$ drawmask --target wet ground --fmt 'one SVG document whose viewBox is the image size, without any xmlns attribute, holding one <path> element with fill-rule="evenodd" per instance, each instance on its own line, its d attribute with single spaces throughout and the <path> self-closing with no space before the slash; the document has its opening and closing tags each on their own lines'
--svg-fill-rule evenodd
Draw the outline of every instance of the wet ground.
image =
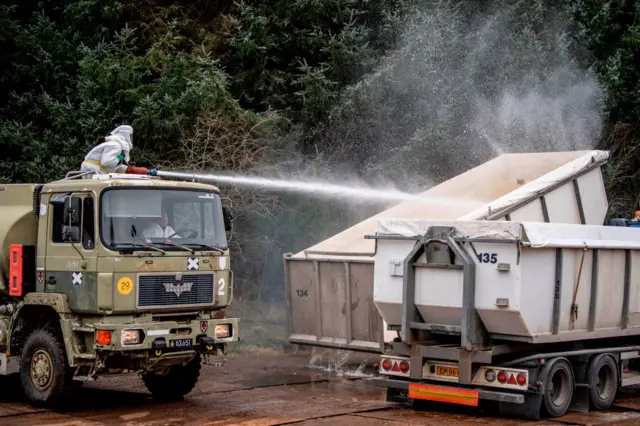
<svg viewBox="0 0 640 426">
<path fill-rule="evenodd" d="M 365 426 L 415 424 L 438 426 L 459 425 L 631 425 L 640 424 L 640 391 L 627 392 L 619 397 L 613 409 L 604 412 L 572 413 L 553 421 L 529 422 L 515 419 L 499 418 L 476 409 L 461 410 L 453 406 L 423 407 L 417 410 L 385 403 L 385 390 L 369 385 L 367 377 L 368 369 L 357 360 L 350 360 L 348 365 L 338 358 L 312 357 L 308 355 L 254 355 L 230 359 L 223 368 L 204 366 L 200 381 L 195 390 L 181 402 L 163 403 L 154 402 L 136 375 L 115 376 L 84 385 L 81 390 L 70 397 L 67 408 L 56 412 L 32 408 L 18 394 L 8 392 L 0 377 L 0 392 L 5 391 L 0 398 L 0 425 L 80 426 L 122 425 L 126 426 L 195 425 L 283 425 L 287 424 Z"/>
</svg>

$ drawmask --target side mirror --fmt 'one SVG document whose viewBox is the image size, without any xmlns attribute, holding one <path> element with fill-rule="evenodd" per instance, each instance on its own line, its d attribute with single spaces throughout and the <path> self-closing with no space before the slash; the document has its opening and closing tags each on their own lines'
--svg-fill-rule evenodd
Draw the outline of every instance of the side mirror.
<svg viewBox="0 0 640 426">
<path fill-rule="evenodd" d="M 233 215 L 228 207 L 224 207 L 222 208 L 223 212 L 223 217 L 224 221 L 225 229 L 227 232 L 232 230 Z"/>
</svg>

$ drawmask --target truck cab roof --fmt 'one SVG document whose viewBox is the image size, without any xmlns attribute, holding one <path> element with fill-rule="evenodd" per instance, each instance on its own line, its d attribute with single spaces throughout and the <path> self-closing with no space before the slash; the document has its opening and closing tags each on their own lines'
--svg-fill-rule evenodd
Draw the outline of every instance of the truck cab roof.
<svg viewBox="0 0 640 426">
<path fill-rule="evenodd" d="M 102 189 L 110 187 L 123 186 L 129 187 L 134 186 L 146 187 L 187 188 L 197 190 L 205 190 L 219 192 L 219 188 L 216 185 L 194 182 L 169 180 L 145 175 L 123 174 L 114 174 L 94 175 L 89 179 L 83 179 L 79 172 L 69 172 L 65 178 L 45 184 L 42 189 L 43 192 L 56 192 L 61 190 L 76 191 L 80 188 L 90 190 L 101 191 Z"/>
</svg>

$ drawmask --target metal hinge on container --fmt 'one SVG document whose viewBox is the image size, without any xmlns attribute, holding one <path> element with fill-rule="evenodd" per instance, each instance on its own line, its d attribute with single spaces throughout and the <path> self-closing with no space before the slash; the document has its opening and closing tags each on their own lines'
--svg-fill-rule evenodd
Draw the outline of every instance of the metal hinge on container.
<svg viewBox="0 0 640 426">
<path fill-rule="evenodd" d="M 496 306 L 499 307 L 509 307 L 509 299 L 507 298 L 497 298 L 496 301 Z"/>
<path fill-rule="evenodd" d="M 401 260 L 394 259 L 394 260 L 389 261 L 389 272 L 391 276 L 394 276 L 399 277 L 403 276 L 404 262 Z"/>
<path fill-rule="evenodd" d="M 498 271 L 506 272 L 510 271 L 510 264 L 508 263 L 498 263 L 497 268 Z"/>
</svg>

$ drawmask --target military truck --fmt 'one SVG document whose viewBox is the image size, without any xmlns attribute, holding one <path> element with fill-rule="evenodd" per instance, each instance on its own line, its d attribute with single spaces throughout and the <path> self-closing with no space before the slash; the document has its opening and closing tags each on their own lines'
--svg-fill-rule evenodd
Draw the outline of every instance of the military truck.
<svg viewBox="0 0 640 426">
<path fill-rule="evenodd" d="M 192 390 L 198 379 L 203 361 L 223 365 L 228 344 L 239 341 L 239 319 L 226 317 L 225 310 L 233 301 L 233 287 L 226 233 L 231 230 L 232 218 L 230 211 L 224 207 L 218 187 L 201 183 L 163 180 L 158 177 L 114 174 L 88 176 L 72 171 L 64 179 L 45 184 L 13 184 L 0 186 L 0 376 L 18 375 L 22 389 L 30 401 L 36 405 L 57 406 L 66 391 L 78 384 L 101 376 L 134 371 L 139 373 L 149 391 L 157 398 L 181 398 Z"/>
</svg>

